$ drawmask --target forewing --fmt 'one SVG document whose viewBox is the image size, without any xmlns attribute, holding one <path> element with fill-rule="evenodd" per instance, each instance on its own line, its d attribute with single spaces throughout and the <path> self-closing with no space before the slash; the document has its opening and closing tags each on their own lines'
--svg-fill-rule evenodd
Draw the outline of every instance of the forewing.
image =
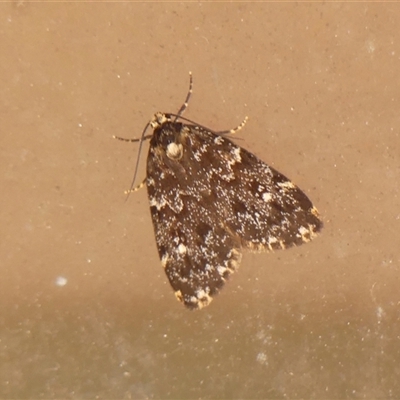
<svg viewBox="0 0 400 400">
<path fill-rule="evenodd" d="M 226 210 L 225 225 L 239 237 L 243 246 L 253 250 L 268 250 L 284 248 L 310 241 L 323 226 L 317 210 L 305 193 L 285 176 L 263 162 L 249 152 L 224 139 L 223 146 L 229 155 L 234 153 L 236 162 L 232 164 L 233 180 L 229 176 L 227 180 L 222 174 L 218 179 L 219 198 L 228 199 L 224 204 Z"/>
<path fill-rule="evenodd" d="M 184 146 L 185 152 L 182 161 L 182 168 L 192 177 L 193 183 L 192 193 L 196 195 L 212 209 L 219 223 L 238 238 L 242 246 L 254 250 L 268 250 L 284 248 L 310 241 L 323 227 L 317 210 L 304 192 L 286 177 L 259 159 L 254 155 L 226 138 L 204 129 L 198 126 L 190 127 L 190 133 L 186 138 Z"/>
<path fill-rule="evenodd" d="M 209 304 L 213 297 L 219 290 L 232 272 L 236 270 L 241 258 L 240 241 L 220 220 L 215 208 L 211 202 L 212 193 L 208 179 L 198 180 L 200 172 L 192 151 L 198 144 L 196 138 L 192 138 L 196 143 L 190 148 L 185 136 L 179 138 L 186 141 L 183 150 L 184 157 L 179 160 L 172 160 L 168 157 L 165 143 L 161 140 L 163 135 L 172 136 L 175 131 L 174 126 L 170 131 L 165 126 L 163 132 L 156 131 L 155 135 L 160 137 L 151 144 L 147 164 L 147 186 L 151 212 L 157 246 L 162 265 L 164 269 L 177 298 L 190 308 L 201 308 Z M 202 175 L 207 175 L 205 170 Z"/>
</svg>

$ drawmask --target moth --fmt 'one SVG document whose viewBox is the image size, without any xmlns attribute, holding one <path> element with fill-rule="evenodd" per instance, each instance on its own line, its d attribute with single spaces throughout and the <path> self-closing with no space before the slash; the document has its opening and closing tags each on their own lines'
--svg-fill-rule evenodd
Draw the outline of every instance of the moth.
<svg viewBox="0 0 400 400">
<path fill-rule="evenodd" d="M 140 139 L 116 139 L 139 142 L 139 154 L 144 140 L 150 139 L 145 180 L 137 187 L 127 192 L 132 192 L 146 185 L 157 247 L 161 263 L 178 300 L 190 309 L 201 309 L 210 304 L 213 298 L 221 289 L 231 274 L 237 270 L 244 250 L 258 251 L 283 249 L 311 241 L 323 226 L 318 211 L 304 192 L 282 174 L 262 161 L 253 154 L 228 139 L 226 135 L 242 128 L 246 120 L 236 128 L 229 131 L 217 132 L 182 117 L 192 92 L 192 75 L 190 74 L 189 90 L 184 103 L 176 114 L 156 113 L 143 131 Z M 149 127 L 154 131 L 151 135 L 145 135 Z M 139 160 L 138 156 L 134 177 L 135 181 Z"/>
</svg>

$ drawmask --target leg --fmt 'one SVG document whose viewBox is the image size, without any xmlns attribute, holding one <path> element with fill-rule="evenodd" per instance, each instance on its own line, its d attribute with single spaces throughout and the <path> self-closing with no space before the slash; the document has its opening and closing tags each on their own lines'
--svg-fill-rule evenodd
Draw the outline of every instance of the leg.
<svg viewBox="0 0 400 400">
<path fill-rule="evenodd" d="M 218 132 L 214 132 L 219 135 L 229 134 L 233 134 L 237 132 L 243 128 L 246 123 L 248 119 L 247 115 L 242 122 L 236 127 L 232 129 Z"/>
<path fill-rule="evenodd" d="M 139 190 L 145 186 L 146 184 L 146 178 L 147 180 L 146 176 L 143 181 L 138 185 L 135 187 L 125 191 L 124 193 L 127 195 L 130 195 L 128 194 L 133 193 Z"/>
<path fill-rule="evenodd" d="M 122 141 L 129 142 L 140 142 L 141 140 L 145 140 L 150 138 L 153 136 L 151 135 L 146 135 L 142 138 L 144 139 L 130 139 L 124 138 L 117 136 L 113 135 L 112 137 L 115 139 Z"/>
</svg>

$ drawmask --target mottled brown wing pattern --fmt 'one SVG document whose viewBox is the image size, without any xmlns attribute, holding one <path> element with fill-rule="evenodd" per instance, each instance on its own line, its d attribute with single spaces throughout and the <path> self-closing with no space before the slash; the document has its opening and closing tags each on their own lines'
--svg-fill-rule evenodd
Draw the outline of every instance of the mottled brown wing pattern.
<svg viewBox="0 0 400 400">
<path fill-rule="evenodd" d="M 209 304 L 231 274 L 239 266 L 242 248 L 259 251 L 281 249 L 310 241 L 322 227 L 316 208 L 301 190 L 283 175 L 260 160 L 256 156 L 227 139 L 200 126 L 178 122 L 168 114 L 157 113 L 151 122 L 153 129 L 147 161 L 147 176 L 146 181 L 158 252 L 165 271 L 178 299 L 191 309 L 200 309 Z"/>
</svg>

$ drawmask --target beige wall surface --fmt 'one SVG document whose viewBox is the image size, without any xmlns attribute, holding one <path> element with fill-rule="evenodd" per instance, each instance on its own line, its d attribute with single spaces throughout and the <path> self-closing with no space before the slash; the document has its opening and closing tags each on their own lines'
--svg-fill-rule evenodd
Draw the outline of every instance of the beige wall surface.
<svg viewBox="0 0 400 400">
<path fill-rule="evenodd" d="M 400 3 L 134 3 L 56 3 L 15 1 L 0 4 L 1 181 L 0 218 L 2 237 L 0 244 L 0 398 L 385 398 L 400 398 L 400 195 Z M 112 135 L 136 138 L 156 111 L 177 112 L 187 94 L 189 70 L 193 72 L 194 90 L 185 116 L 216 131 L 233 128 L 247 115 L 250 121 L 232 139 L 292 179 L 307 193 L 320 211 L 325 227 L 317 239 L 303 246 L 273 253 L 245 253 L 238 271 L 208 308 L 189 312 L 175 298 L 159 261 L 145 188 L 125 198 L 124 191 L 131 183 L 138 154 L 138 144 L 113 141 Z M 144 177 L 148 141 L 141 154 L 138 181 Z"/>
</svg>

